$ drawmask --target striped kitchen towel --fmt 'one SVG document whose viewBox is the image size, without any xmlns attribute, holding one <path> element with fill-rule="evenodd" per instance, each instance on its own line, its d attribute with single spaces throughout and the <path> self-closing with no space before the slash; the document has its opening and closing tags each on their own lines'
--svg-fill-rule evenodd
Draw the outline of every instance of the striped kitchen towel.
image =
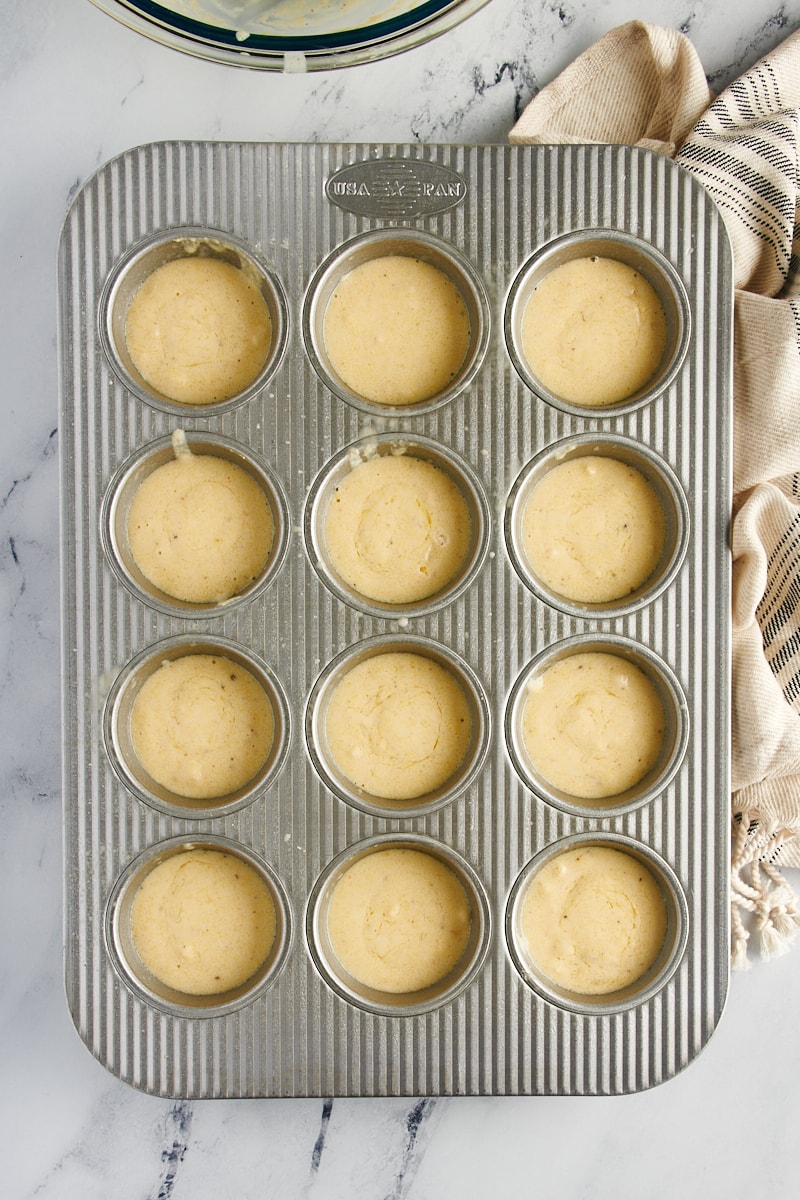
<svg viewBox="0 0 800 1200">
<path fill-rule="evenodd" d="M 793 34 L 715 98 L 710 91 L 700 60 L 688 39 L 676 30 L 634 21 L 609 32 L 533 98 L 508 137 L 512 143 L 608 142 L 638 145 L 672 157 L 703 184 L 721 210 L 733 247 L 735 283 L 734 350 L 732 793 L 732 963 L 746 967 L 750 930 L 757 931 L 764 959 L 784 951 L 800 927 L 796 896 L 780 868 L 800 866 L 800 221 L 800 31 Z"/>
</svg>

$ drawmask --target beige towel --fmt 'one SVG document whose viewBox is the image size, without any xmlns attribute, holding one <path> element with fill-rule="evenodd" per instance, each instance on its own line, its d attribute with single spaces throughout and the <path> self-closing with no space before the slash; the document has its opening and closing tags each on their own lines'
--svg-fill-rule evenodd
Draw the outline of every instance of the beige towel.
<svg viewBox="0 0 800 1200">
<path fill-rule="evenodd" d="M 508 136 L 513 143 L 612 142 L 634 144 L 673 157 L 705 186 L 719 206 L 732 241 L 736 290 L 734 337 L 733 681 L 732 708 L 732 959 L 735 966 L 747 966 L 748 923 L 758 931 L 763 958 L 785 950 L 800 926 L 795 896 L 778 867 L 800 867 L 800 221 L 794 246 L 800 186 L 800 32 L 793 35 L 714 99 L 695 50 L 685 36 L 674 30 L 633 21 L 608 33 L 535 97 Z"/>
</svg>

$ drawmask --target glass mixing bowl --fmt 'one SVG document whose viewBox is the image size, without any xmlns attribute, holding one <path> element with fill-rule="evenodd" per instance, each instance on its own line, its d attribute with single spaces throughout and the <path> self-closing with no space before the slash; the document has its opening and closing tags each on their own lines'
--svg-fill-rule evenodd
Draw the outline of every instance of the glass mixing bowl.
<svg viewBox="0 0 800 1200">
<path fill-rule="evenodd" d="M 372 61 L 412 48 L 450 29 L 486 4 L 488 0 L 337 0 L 203 0 L 177 0 L 169 6 L 142 0 L 91 0 L 98 7 L 132 29 L 168 47 L 217 62 L 253 68 L 289 71 L 330 69 Z"/>
</svg>

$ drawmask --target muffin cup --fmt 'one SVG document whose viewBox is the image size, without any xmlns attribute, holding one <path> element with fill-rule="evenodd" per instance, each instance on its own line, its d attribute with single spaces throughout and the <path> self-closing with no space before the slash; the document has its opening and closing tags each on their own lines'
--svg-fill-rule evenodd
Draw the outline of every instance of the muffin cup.
<svg viewBox="0 0 800 1200">
<path fill-rule="evenodd" d="M 506 746 L 513 764 L 524 784 L 550 805 L 573 816 L 612 817 L 622 815 L 651 801 L 666 788 L 678 770 L 685 754 L 689 735 L 689 718 L 687 701 L 676 676 L 660 658 L 647 647 L 619 636 L 587 634 L 569 639 L 548 648 L 532 660 L 519 675 L 512 688 L 506 708 L 505 727 Z M 573 654 L 598 653 L 615 655 L 641 670 L 656 690 L 664 709 L 665 729 L 661 749 L 656 761 L 639 782 L 618 794 L 596 799 L 574 796 L 554 786 L 544 778 L 533 762 L 525 745 L 522 731 L 524 710 L 529 686 L 553 665 Z"/>
<path fill-rule="evenodd" d="M 647 1003 L 665 986 L 680 964 L 688 940 L 688 905 L 678 878 L 666 861 L 651 848 L 631 838 L 611 833 L 574 834 L 549 845 L 527 863 L 512 886 L 506 908 L 505 929 L 507 947 L 516 968 L 524 982 L 549 1003 L 585 1016 L 607 1016 Z M 592 995 L 575 992 L 556 984 L 541 972 L 529 954 L 521 928 L 521 916 L 527 888 L 538 871 L 563 852 L 589 846 L 600 846 L 623 852 L 644 865 L 659 886 L 666 908 L 666 932 L 660 951 L 651 966 L 635 981 L 616 991 Z"/>
<path fill-rule="evenodd" d="M 135 494 L 145 479 L 157 469 L 175 459 L 171 437 L 164 437 L 146 445 L 121 466 L 110 482 L 103 499 L 101 514 L 101 534 L 106 555 L 117 575 L 128 588 L 149 607 L 168 614 L 192 618 L 205 618 L 229 610 L 232 606 L 252 600 L 266 588 L 279 572 L 288 548 L 291 521 L 289 507 L 281 484 L 270 468 L 237 443 L 219 434 L 192 430 L 186 432 L 186 443 L 192 454 L 213 456 L 227 461 L 244 470 L 257 483 L 264 495 L 272 517 L 274 536 L 265 564 L 257 576 L 240 591 L 226 600 L 218 602 L 194 602 L 181 600 L 164 592 L 143 575 L 131 552 L 128 534 L 128 517 Z"/>
<path fill-rule="evenodd" d="M 485 290 L 479 277 L 467 260 L 450 246 L 419 230 L 392 229 L 386 228 L 365 234 L 339 247 L 318 268 L 307 291 L 303 311 L 303 333 L 307 352 L 315 369 L 325 385 L 341 400 L 371 414 L 410 416 L 425 414 L 449 402 L 470 385 L 481 365 L 489 342 L 490 312 Z M 450 384 L 438 392 L 415 403 L 397 405 L 377 403 L 353 391 L 339 376 L 332 364 L 326 348 L 323 327 L 328 303 L 343 277 L 366 262 L 388 256 L 404 256 L 419 260 L 436 268 L 456 287 L 466 308 L 470 326 L 469 345 L 463 362 Z"/>
<path fill-rule="evenodd" d="M 264 388 L 279 366 L 286 346 L 288 311 L 282 288 L 275 276 L 247 243 L 229 233 L 201 227 L 190 226 L 170 229 L 141 241 L 128 250 L 108 278 L 101 294 L 99 308 L 99 336 L 102 347 L 114 371 L 126 389 L 144 402 L 169 413 L 191 413 L 196 417 L 220 414 L 247 401 Z M 133 362 L 127 346 L 125 329 L 129 304 L 138 288 L 153 271 L 171 261 L 189 257 L 216 258 L 235 266 L 258 288 L 266 304 L 272 327 L 270 346 L 265 361 L 254 379 L 242 390 L 229 398 L 205 404 L 183 403 L 164 395 L 145 380 Z"/>
<path fill-rule="evenodd" d="M 526 386 L 548 404 L 572 415 L 595 418 L 614 417 L 627 413 L 647 404 L 665 391 L 678 373 L 688 347 L 690 331 L 690 306 L 684 285 L 674 268 L 660 252 L 644 241 L 618 230 L 586 229 L 567 234 L 548 244 L 525 264 L 511 285 L 505 310 L 504 329 L 507 348 L 515 369 Z M 553 269 L 573 260 L 593 256 L 614 259 L 634 269 L 652 286 L 663 308 L 666 320 L 666 342 L 660 362 L 650 380 L 636 392 L 617 403 L 598 406 L 577 404 L 555 394 L 538 379 L 528 362 L 522 344 L 521 330 L 523 315 L 534 289 Z"/>
<path fill-rule="evenodd" d="M 469 586 L 485 560 L 490 535 L 491 513 L 487 495 L 478 477 L 465 461 L 449 449 L 425 437 L 412 437 L 398 433 L 387 433 L 379 436 L 367 437 L 341 450 L 318 475 L 311 488 L 305 512 L 304 529 L 307 552 L 314 567 L 329 589 L 345 602 L 374 616 L 404 618 L 430 613 L 451 602 Z M 471 525 L 470 543 L 465 558 L 455 575 L 444 587 L 422 600 L 406 603 L 379 602 L 364 596 L 346 582 L 333 565 L 326 545 L 325 526 L 329 505 L 337 487 L 348 474 L 361 463 L 370 461 L 374 456 L 406 454 L 436 467 L 456 484 L 466 503 Z"/>
<path fill-rule="evenodd" d="M 388 635 L 371 639 L 348 649 L 336 657 L 319 676 L 309 696 L 305 724 L 307 750 L 324 784 L 339 798 L 364 812 L 381 817 L 425 816 L 451 802 L 468 788 L 479 772 L 487 756 L 490 739 L 490 709 L 486 695 L 476 675 L 466 663 L 446 648 L 423 638 L 399 635 Z M 344 775 L 331 756 L 326 737 L 326 717 L 332 695 L 337 685 L 353 667 L 373 656 L 398 652 L 419 655 L 430 659 L 450 673 L 462 689 L 470 711 L 472 726 L 471 740 L 464 758 L 451 777 L 439 788 L 420 797 L 408 800 L 387 799 L 361 790 Z"/>
<path fill-rule="evenodd" d="M 253 1002 L 272 985 L 286 961 L 291 941 L 291 910 L 285 890 L 271 868 L 251 851 L 227 838 L 209 835 L 192 838 L 176 837 L 156 844 L 138 855 L 125 869 L 115 883 L 106 906 L 104 927 L 106 947 L 114 968 L 134 994 L 147 1004 L 176 1017 L 214 1017 L 223 1016 Z M 276 927 L 274 940 L 266 958 L 250 978 L 238 986 L 220 993 L 199 995 L 178 991 L 156 978 L 143 962 L 137 950 L 131 931 L 131 911 L 137 891 L 151 871 L 172 856 L 192 850 L 209 850 L 235 856 L 257 873 L 270 896 L 275 909 Z"/>
<path fill-rule="evenodd" d="M 128 789 L 149 806 L 162 812 L 183 817 L 209 818 L 224 815 L 249 805 L 275 781 L 288 753 L 291 729 L 290 706 L 282 687 L 270 667 L 229 639 L 181 635 L 144 650 L 121 671 L 108 694 L 103 715 L 103 732 L 106 751 L 117 774 Z M 273 741 L 265 760 L 253 778 L 240 788 L 226 795 L 209 799 L 188 798 L 170 790 L 154 780 L 139 761 L 133 743 L 131 720 L 134 703 L 144 683 L 166 663 L 178 660 L 188 655 L 212 655 L 229 660 L 252 675 L 263 689 L 271 705 L 274 721 Z"/>
<path fill-rule="evenodd" d="M 146 477 L 175 458 L 172 437 L 159 438 L 139 451 L 117 471 L 104 494 L 101 515 L 101 530 L 104 550 L 115 571 L 128 588 L 151 608 L 183 617 L 208 617 L 254 598 L 275 578 L 287 553 L 290 523 L 289 506 L 281 485 L 273 471 L 238 444 L 219 434 L 190 429 L 186 435 L 186 444 L 193 454 L 214 456 L 242 468 L 259 486 L 269 507 L 275 532 L 266 562 L 254 579 L 228 600 L 201 602 L 179 599 L 164 592 L 144 576 L 132 554 L 127 525 L 133 499 Z"/>
<path fill-rule="evenodd" d="M 487 955 L 492 935 L 490 905 L 481 881 L 468 863 L 449 847 L 425 835 L 377 835 L 350 847 L 337 856 L 320 875 L 310 894 L 306 918 L 306 935 L 311 956 L 319 972 L 335 993 L 354 1006 L 382 1016 L 416 1016 L 438 1008 L 454 1000 L 476 977 Z M 407 849 L 427 853 L 451 870 L 463 888 L 470 906 L 471 922 L 468 942 L 458 962 L 446 975 L 430 986 L 414 992 L 394 993 L 376 990 L 355 979 L 340 963 L 332 946 L 327 925 L 328 910 L 334 890 L 348 869 L 365 856 L 390 849 Z"/>
<path fill-rule="evenodd" d="M 679 570 L 685 556 L 689 539 L 689 510 L 684 491 L 670 467 L 647 447 L 621 436 L 582 434 L 564 440 L 542 451 L 523 468 L 513 485 L 507 501 L 505 517 L 505 537 L 509 555 L 519 576 L 543 602 L 575 617 L 616 618 L 650 603 L 670 585 Z M 570 460 L 590 456 L 614 459 L 639 471 L 658 497 L 663 510 L 665 526 L 664 546 L 656 566 L 647 579 L 625 596 L 606 602 L 578 602 L 553 591 L 534 572 L 525 553 L 522 531 L 525 509 L 534 489 L 550 470 Z"/>
</svg>

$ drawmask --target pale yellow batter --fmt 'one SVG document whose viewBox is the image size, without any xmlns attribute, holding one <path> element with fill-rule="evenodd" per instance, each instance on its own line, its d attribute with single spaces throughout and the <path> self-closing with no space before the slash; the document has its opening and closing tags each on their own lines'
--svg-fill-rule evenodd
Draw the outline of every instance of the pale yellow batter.
<svg viewBox="0 0 800 1200">
<path fill-rule="evenodd" d="M 546 781 L 572 797 L 597 800 L 611 798 L 635 786 L 655 764 L 661 751 L 665 730 L 665 714 L 658 692 L 643 671 L 616 654 L 591 651 L 574 654 L 557 661 L 531 682 L 525 698 L 522 716 L 523 740 L 531 760 Z"/>
<path fill-rule="evenodd" d="M 665 535 L 664 510 L 653 488 L 638 469 L 612 458 L 593 455 L 566 460 L 548 471 L 533 488 L 524 510 L 521 525 L 523 548 L 532 571 L 547 588 L 576 603 L 602 603 L 624 598 L 646 581 L 655 568 L 663 550 Z"/>
<path fill-rule="evenodd" d="M 555 396 L 580 406 L 600 407 L 619 403 L 640 391 L 653 377 L 661 361 L 666 343 L 666 316 L 655 290 L 640 274 L 627 265 L 610 258 L 592 256 L 567 261 L 547 274 L 534 290 L 524 310 L 521 323 L 522 351 L 532 372 Z"/>
<path fill-rule="evenodd" d="M 248 387 L 261 371 L 271 346 L 272 328 L 268 307 L 258 287 L 244 272 L 226 261 L 212 257 L 190 256 L 169 261 L 152 272 L 133 295 L 126 315 L 125 336 L 130 358 L 144 380 L 157 391 L 175 402 L 191 405 L 213 404 L 229 399 Z"/>
<path fill-rule="evenodd" d="M 388 848 L 359 858 L 335 885 L 327 915 L 327 927 L 332 947 L 343 968 L 361 984 L 387 994 L 412 993 L 436 984 L 458 963 L 468 943 L 471 923 L 470 905 L 463 887 L 453 872 L 439 860 L 426 852 L 403 848 Z"/>
<path fill-rule="evenodd" d="M 328 303 L 324 318 L 324 341 L 331 364 L 345 385 L 356 394 L 378 404 L 399 406 L 417 403 L 434 397 L 449 385 L 463 364 L 470 342 L 470 319 L 457 287 L 437 268 L 424 261 L 400 255 L 388 255 L 364 262 L 342 277 Z"/>
<path fill-rule="evenodd" d="M 265 565 L 274 540 L 274 524 L 271 509 L 262 489 L 248 472 L 232 462 L 210 454 L 192 454 L 181 431 L 172 436 L 176 457 L 147 476 L 135 493 L 128 515 L 128 539 L 132 555 L 144 577 L 167 595 L 193 603 L 220 603 L 237 594 L 256 578 Z"/>
<path fill-rule="evenodd" d="M 245 786 L 263 766 L 272 745 L 274 734 L 274 715 L 270 699 L 257 679 L 240 665 L 220 655 L 189 654 L 165 663 L 144 682 L 131 709 L 131 733 L 135 752 L 142 766 L 156 782 L 183 798 L 203 800 L 223 797 Z"/>
<path fill-rule="evenodd" d="M 193 849 L 170 856 L 151 870 L 138 889 L 131 908 L 131 936 L 144 966 L 166 986 L 189 995 L 220 995 L 247 982 L 265 961 L 275 939 L 276 915 L 272 897 L 256 870 L 236 856 L 215 850 Z"/>
<path fill-rule="evenodd" d="M 469 548 L 471 525 L 466 502 L 458 486 L 440 469 L 414 456 L 389 454 L 362 461 L 339 483 L 329 505 L 325 525 L 325 538 L 331 561 L 338 574 L 363 597 L 383 603 L 411 603 L 423 600 L 444 588 L 458 572 Z"/>
<path fill-rule="evenodd" d="M 366 658 L 349 670 L 334 688 L 326 715 L 326 733 L 329 751 L 340 771 L 355 787 L 379 798 L 404 801 L 419 798 L 445 785 L 457 770 L 469 749 L 472 730 L 469 704 L 459 683 L 450 672 L 424 655 L 408 652 L 389 652 Z"/>
<path fill-rule="evenodd" d="M 557 855 L 536 872 L 526 890 L 521 909 L 521 930 L 531 962 L 553 983 L 572 992 L 585 995 L 611 994 L 634 983 L 653 965 L 664 943 L 667 921 L 663 894 L 651 872 L 637 859 L 623 851 L 600 845 L 569 849 Z"/>
</svg>

